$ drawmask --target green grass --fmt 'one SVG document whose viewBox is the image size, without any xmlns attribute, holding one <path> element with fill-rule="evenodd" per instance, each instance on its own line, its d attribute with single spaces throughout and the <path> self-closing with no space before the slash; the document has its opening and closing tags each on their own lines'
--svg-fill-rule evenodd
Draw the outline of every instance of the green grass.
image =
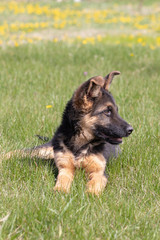
<svg viewBox="0 0 160 240">
<path fill-rule="evenodd" d="M 103 194 L 99 198 L 85 194 L 86 179 L 83 171 L 77 171 L 70 194 L 66 195 L 53 192 L 56 170 L 51 163 L 35 160 L 15 158 L 7 161 L 3 161 L 1 165 L 0 187 L 1 191 L 0 204 L 0 239 L 89 239 L 123 239 L 131 239 L 158 240 L 160 232 L 160 210 L 159 205 L 160 185 L 159 178 L 160 140 L 159 123 L 160 115 L 159 111 L 160 101 L 159 95 L 160 89 L 160 70 L 159 66 L 160 58 L 160 48 L 153 51 L 146 47 L 140 47 L 131 48 L 123 46 L 111 46 L 100 43 L 93 45 L 74 45 L 70 46 L 64 43 L 42 42 L 36 45 L 24 45 L 16 48 L 8 47 L 0 50 L 0 152 L 6 152 L 10 150 L 33 146 L 40 143 L 33 135 L 38 134 L 51 137 L 60 122 L 62 113 L 66 103 L 72 95 L 73 91 L 84 81 L 95 75 L 105 75 L 114 70 L 121 70 L 121 75 L 115 78 L 111 87 L 111 91 L 117 102 L 121 116 L 133 125 L 134 131 L 130 137 L 124 140 L 122 147 L 122 153 L 117 160 L 113 159 L 107 167 L 107 174 L 109 174 L 109 182 Z M 50 103 L 54 108 L 46 108 Z M 131 58 L 130 53 L 135 53 Z M 88 75 L 84 76 L 86 70 Z"/>
</svg>

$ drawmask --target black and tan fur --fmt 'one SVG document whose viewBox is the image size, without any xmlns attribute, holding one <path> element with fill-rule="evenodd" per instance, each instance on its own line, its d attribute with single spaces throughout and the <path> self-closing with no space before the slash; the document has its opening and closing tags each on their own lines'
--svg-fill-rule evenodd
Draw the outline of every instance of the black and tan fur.
<svg viewBox="0 0 160 240">
<path fill-rule="evenodd" d="M 23 157 L 30 153 L 31 157 L 37 157 L 47 159 L 54 159 L 56 165 L 58 169 L 58 175 L 56 184 L 54 190 L 69 192 L 74 176 L 76 168 L 83 168 L 88 176 L 87 191 L 97 195 L 103 191 L 107 183 L 107 179 L 105 173 L 106 164 L 110 157 L 117 156 L 119 149 L 118 145 L 122 142 L 122 138 L 130 135 L 133 129 L 130 125 L 119 116 L 118 109 L 113 97 L 109 91 L 109 87 L 114 76 L 121 73 L 117 71 L 113 71 L 105 77 L 99 76 L 93 77 L 84 83 L 76 90 L 71 99 L 67 104 L 63 114 L 62 121 L 55 134 L 52 140 L 48 143 L 30 150 L 23 151 Z M 13 152 L 8 153 L 8 158 L 12 156 Z"/>
</svg>

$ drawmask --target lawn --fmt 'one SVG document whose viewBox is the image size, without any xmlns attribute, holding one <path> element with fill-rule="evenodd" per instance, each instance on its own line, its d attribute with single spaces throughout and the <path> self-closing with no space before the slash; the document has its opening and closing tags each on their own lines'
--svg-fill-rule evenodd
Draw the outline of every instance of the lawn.
<svg viewBox="0 0 160 240">
<path fill-rule="evenodd" d="M 120 115 L 134 127 L 134 132 L 130 137 L 125 139 L 121 146 L 122 152 L 118 159 L 113 159 L 107 167 L 106 173 L 110 176 L 108 184 L 102 195 L 98 197 L 85 194 L 86 177 L 83 171 L 77 171 L 70 194 L 55 193 L 53 190 L 55 183 L 56 169 L 52 162 L 26 158 L 16 158 L 0 161 L 0 188 L 1 192 L 0 201 L 0 239 L 4 240 L 15 239 L 63 239 L 67 240 L 78 239 L 97 240 L 101 239 L 158 240 L 160 235 L 160 162 L 160 94 L 160 64 L 159 32 L 152 27 L 152 19 L 148 25 L 145 33 L 135 29 L 132 37 L 129 32 L 133 30 L 133 25 L 125 25 L 125 36 L 122 29 L 114 35 L 111 30 L 112 26 L 107 23 L 99 23 L 103 33 L 96 32 L 97 35 L 79 36 L 79 32 L 83 32 L 83 25 L 79 28 L 74 26 L 66 26 L 62 29 L 51 29 L 54 33 L 58 31 L 58 37 L 48 37 L 44 39 L 41 30 L 36 30 L 42 38 L 38 40 L 28 33 L 33 34 L 35 30 L 23 33 L 24 39 L 20 38 L 22 32 L 16 29 L 14 34 L 8 31 L 1 35 L 0 60 L 0 149 L 2 153 L 15 149 L 34 146 L 43 143 L 34 136 L 37 134 L 51 138 L 59 124 L 66 103 L 72 95 L 74 90 L 84 81 L 93 76 L 98 75 L 104 76 L 114 70 L 119 70 L 122 74 L 115 78 L 111 87 L 111 91 L 119 108 Z M 61 31 L 65 31 L 69 34 L 72 27 L 74 31 L 72 42 L 69 36 L 64 39 L 60 39 Z M 27 16 L 27 20 L 40 21 L 42 16 Z M 9 12 L 5 9 L 1 16 L 3 26 L 5 17 Z M 94 30 L 99 28 L 92 18 L 91 25 Z M 149 6 L 144 6 L 145 10 L 156 6 L 148 1 Z M 80 12 L 86 9 L 85 3 L 78 7 Z M 110 33 L 107 39 L 106 30 L 110 25 Z M 97 6 L 95 1 L 91 9 Z M 23 17 L 21 12 L 17 17 Z M 113 26 L 116 30 L 116 22 Z M 89 25 L 86 29 L 88 34 Z M 11 35 L 11 41 L 8 40 Z"/>
</svg>

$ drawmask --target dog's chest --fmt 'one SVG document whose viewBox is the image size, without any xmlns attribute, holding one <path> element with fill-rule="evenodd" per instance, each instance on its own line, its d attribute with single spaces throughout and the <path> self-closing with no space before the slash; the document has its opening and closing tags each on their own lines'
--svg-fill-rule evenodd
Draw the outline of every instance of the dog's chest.
<svg viewBox="0 0 160 240">
<path fill-rule="evenodd" d="M 76 168 L 81 168 L 83 166 L 84 160 L 85 162 L 89 155 L 90 156 L 94 158 L 95 156 L 103 156 L 106 162 L 110 161 L 108 160 L 114 157 L 116 158 L 119 154 L 120 153 L 120 149 L 119 146 L 113 145 L 108 143 L 102 144 L 104 143 L 99 144 L 89 144 L 78 151 L 75 155 L 74 163 Z M 103 159 L 101 157 L 99 158 Z"/>
<path fill-rule="evenodd" d="M 96 152 L 97 143 L 93 143 L 95 144 L 87 144 L 81 147 L 79 150 L 74 153 L 75 158 L 74 163 L 76 168 L 80 168 L 84 165 L 84 161 L 85 163 L 87 158 L 91 156 L 91 158 L 99 155 L 103 155 L 102 151 L 102 147 L 101 150 L 97 151 Z"/>
</svg>

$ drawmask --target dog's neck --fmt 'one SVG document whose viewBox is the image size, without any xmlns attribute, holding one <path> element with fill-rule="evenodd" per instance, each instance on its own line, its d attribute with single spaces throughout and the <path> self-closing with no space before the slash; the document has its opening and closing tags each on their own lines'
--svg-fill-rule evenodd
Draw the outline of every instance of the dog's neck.
<svg viewBox="0 0 160 240">
<path fill-rule="evenodd" d="M 72 146 L 73 144 L 74 146 L 74 151 L 76 151 L 80 148 L 88 143 L 90 143 L 93 139 L 92 133 L 91 135 L 89 132 L 88 132 L 84 130 L 80 130 L 80 132 L 75 135 L 71 140 L 71 142 L 73 142 Z"/>
<path fill-rule="evenodd" d="M 86 130 L 81 130 L 78 135 L 77 133 L 71 140 L 71 142 L 73 142 L 72 146 L 74 146 L 73 149 L 74 152 L 77 153 L 83 149 L 85 149 L 93 147 L 102 143 L 103 141 L 100 140 L 95 138 L 91 133 Z"/>
</svg>

